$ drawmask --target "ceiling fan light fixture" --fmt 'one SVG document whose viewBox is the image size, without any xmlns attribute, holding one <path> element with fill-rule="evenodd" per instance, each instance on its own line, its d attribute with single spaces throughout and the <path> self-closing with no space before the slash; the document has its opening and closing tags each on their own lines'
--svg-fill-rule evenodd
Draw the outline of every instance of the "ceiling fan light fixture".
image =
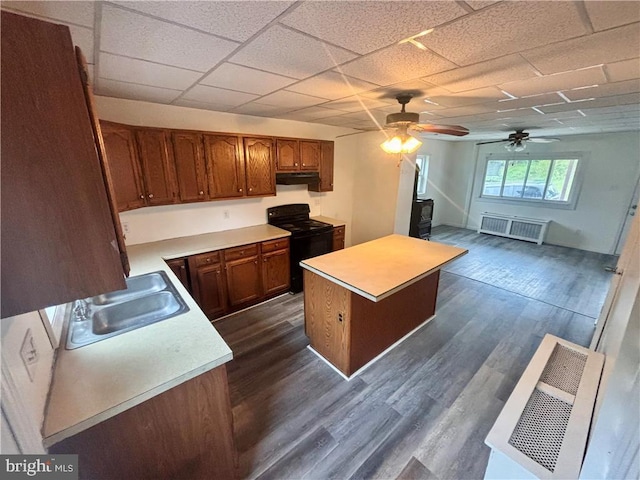
<svg viewBox="0 0 640 480">
<path fill-rule="evenodd" d="M 521 152 L 525 150 L 526 148 L 526 142 L 519 141 L 515 141 L 505 145 L 505 148 L 510 152 Z"/>
<path fill-rule="evenodd" d="M 414 153 L 423 143 L 416 138 L 407 134 L 398 134 L 387 140 L 380 145 L 384 152 L 391 154 L 408 153 Z"/>
</svg>

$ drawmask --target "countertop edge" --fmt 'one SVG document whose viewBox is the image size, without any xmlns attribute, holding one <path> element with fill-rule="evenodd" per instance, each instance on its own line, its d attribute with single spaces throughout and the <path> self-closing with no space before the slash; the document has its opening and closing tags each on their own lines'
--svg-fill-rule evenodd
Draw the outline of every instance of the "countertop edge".
<svg viewBox="0 0 640 480">
<path fill-rule="evenodd" d="M 335 228 L 336 227 L 346 226 L 347 222 L 345 221 L 322 215 L 318 215 L 318 216 L 309 217 L 313 220 L 314 220 L 330 224 Z"/>
<path fill-rule="evenodd" d="M 43 437 L 43 446 L 47 448 L 103 422 L 143 403 L 148 400 L 157 396 L 198 376 L 223 365 L 232 359 L 233 355 L 229 353 L 209 363 L 203 365 L 169 381 L 108 409 L 96 415 L 55 433 L 47 437 Z"/>
</svg>

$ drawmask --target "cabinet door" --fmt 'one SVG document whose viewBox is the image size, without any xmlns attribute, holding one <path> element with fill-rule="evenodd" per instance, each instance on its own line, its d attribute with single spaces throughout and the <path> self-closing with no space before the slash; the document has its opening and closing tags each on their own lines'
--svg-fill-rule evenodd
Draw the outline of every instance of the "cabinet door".
<svg viewBox="0 0 640 480">
<path fill-rule="evenodd" d="M 221 264 L 216 264 L 193 268 L 191 261 L 191 257 L 189 263 L 191 274 L 191 284 L 195 300 L 209 319 L 213 319 L 224 314 L 227 310 L 226 294 L 224 276 L 224 271 Z"/>
<path fill-rule="evenodd" d="M 0 72 L 2 117 L 0 137 L 2 155 L 1 196 L 1 318 L 8 317 L 125 287 L 115 230 L 86 101 L 68 27 L 1 11 L 1 65 Z"/>
<path fill-rule="evenodd" d="M 279 250 L 262 255 L 262 278 L 264 295 L 268 296 L 272 294 L 288 290 L 290 283 L 290 269 L 289 250 Z"/>
<path fill-rule="evenodd" d="M 178 278 L 188 291 L 191 291 L 189 277 L 186 265 L 186 261 L 183 257 L 178 259 L 168 260 L 166 262 L 173 272 Z"/>
<path fill-rule="evenodd" d="M 242 156 L 242 149 L 240 143 L 240 137 L 234 136 L 212 135 L 204 135 L 204 142 L 208 176 L 209 196 L 212 198 L 225 198 L 240 197 L 244 196 L 245 185 L 244 178 L 244 164 Z"/>
<path fill-rule="evenodd" d="M 118 125 L 102 121 L 100 125 L 104 142 L 108 164 L 111 173 L 116 200 L 119 212 L 142 207 L 146 204 L 139 163 L 135 143 L 134 130 L 124 125 Z"/>
<path fill-rule="evenodd" d="M 335 227 L 333 231 L 333 246 L 332 250 L 334 251 L 344 249 L 345 245 L 345 226 Z"/>
<path fill-rule="evenodd" d="M 250 257 L 226 262 L 226 273 L 229 302 L 232 307 L 250 303 L 260 299 L 262 295 L 261 289 L 260 268 L 257 255 Z"/>
<path fill-rule="evenodd" d="M 140 158 L 148 205 L 161 205 L 174 203 L 176 199 L 174 184 L 175 173 L 169 145 L 168 131 L 159 129 L 141 129 L 136 131 L 136 137 Z"/>
<path fill-rule="evenodd" d="M 300 169 L 300 153 L 299 142 L 296 140 L 280 139 L 276 139 L 276 171 L 296 171 Z"/>
<path fill-rule="evenodd" d="M 334 142 L 330 141 L 322 141 L 320 144 L 321 152 L 319 173 L 320 175 L 320 181 L 318 184 L 309 186 L 309 190 L 312 191 L 322 192 L 333 191 L 334 173 Z"/>
<path fill-rule="evenodd" d="M 300 152 L 301 170 L 319 171 L 320 165 L 320 159 L 321 155 L 320 142 L 316 141 L 308 141 L 300 140 Z"/>
<path fill-rule="evenodd" d="M 193 202 L 207 200 L 208 198 L 207 180 L 204 154 L 202 144 L 202 136 L 198 134 L 186 132 L 173 131 L 171 135 L 176 173 L 178 191 L 178 195 L 181 202 Z"/>
<path fill-rule="evenodd" d="M 245 137 L 244 140 L 247 196 L 258 196 L 275 195 L 276 191 L 275 184 L 275 173 L 273 145 L 273 140 L 269 138 L 251 138 Z"/>
</svg>

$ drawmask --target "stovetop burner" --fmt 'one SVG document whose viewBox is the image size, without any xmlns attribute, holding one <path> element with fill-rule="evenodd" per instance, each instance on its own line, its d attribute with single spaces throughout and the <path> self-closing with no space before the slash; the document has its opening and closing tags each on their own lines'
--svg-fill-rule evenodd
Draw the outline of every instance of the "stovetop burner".
<svg viewBox="0 0 640 480">
<path fill-rule="evenodd" d="M 315 232 L 320 233 L 332 230 L 332 225 L 314 220 L 309 219 L 309 214 L 310 210 L 308 204 L 292 204 L 290 205 L 284 205 L 277 207 L 272 207 L 268 209 L 268 223 L 277 227 L 290 231 L 293 235 L 298 234 Z"/>
</svg>

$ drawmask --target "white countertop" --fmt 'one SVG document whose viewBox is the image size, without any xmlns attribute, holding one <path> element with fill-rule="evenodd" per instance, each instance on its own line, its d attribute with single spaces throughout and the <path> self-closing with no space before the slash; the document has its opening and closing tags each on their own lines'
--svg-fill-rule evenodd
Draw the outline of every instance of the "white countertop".
<svg viewBox="0 0 640 480">
<path fill-rule="evenodd" d="M 374 302 L 379 301 L 438 270 L 443 266 L 468 252 L 466 249 L 414 238 L 402 235 L 394 234 L 348 248 L 305 260 L 299 263 L 302 267 L 338 284 Z"/>
<path fill-rule="evenodd" d="M 322 216 L 315 216 L 310 219 L 315 220 L 333 225 L 335 227 L 346 226 L 346 222 L 341 220 L 336 219 L 331 217 L 324 216 L 320 215 Z"/>
<path fill-rule="evenodd" d="M 58 350 L 43 429 L 44 445 L 47 447 L 95 425 L 232 359 L 232 352 L 187 291 L 162 259 L 170 259 L 288 236 L 290 232 L 268 225 L 257 226 L 161 241 L 127 247 L 132 276 L 160 270 L 164 270 L 190 309 L 187 313 L 73 350 L 66 350 L 64 337 Z M 66 327 L 63 333 L 66 338 Z"/>
</svg>

